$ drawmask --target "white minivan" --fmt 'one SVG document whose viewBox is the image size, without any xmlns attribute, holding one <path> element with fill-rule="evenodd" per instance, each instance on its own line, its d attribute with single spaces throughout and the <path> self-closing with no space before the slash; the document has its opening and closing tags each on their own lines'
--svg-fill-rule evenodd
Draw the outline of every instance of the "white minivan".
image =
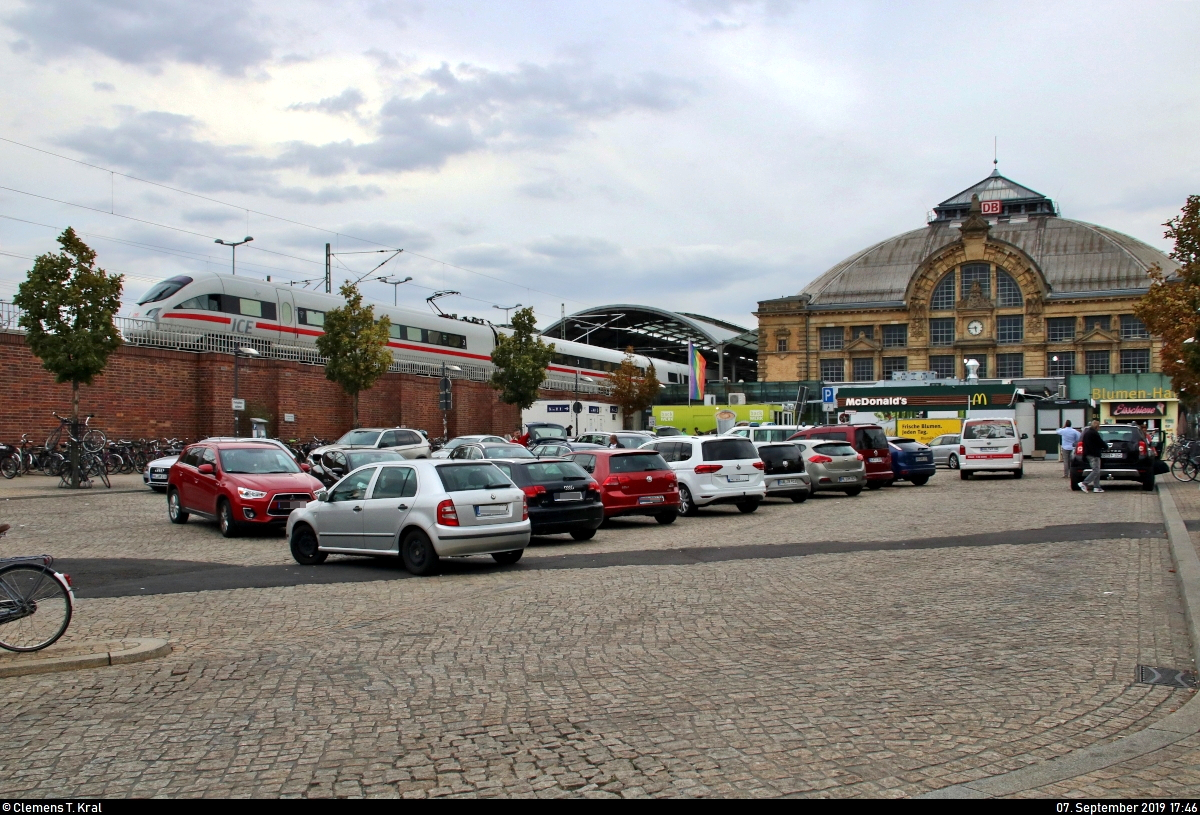
<svg viewBox="0 0 1200 815">
<path fill-rule="evenodd" d="M 1021 443 L 1014 421 L 1008 418 L 989 417 L 965 420 L 961 432 L 958 455 L 961 480 L 969 480 L 974 472 L 1011 472 L 1015 478 L 1023 477 L 1023 458 Z"/>
<path fill-rule="evenodd" d="M 764 472 L 765 466 L 754 444 L 749 439 L 727 436 L 689 437 L 676 436 L 659 439 L 643 445 L 641 449 L 655 449 L 668 463 L 678 479 L 680 502 L 680 515 L 695 516 L 701 506 L 733 502 L 742 513 L 754 513 L 765 496 Z"/>
</svg>

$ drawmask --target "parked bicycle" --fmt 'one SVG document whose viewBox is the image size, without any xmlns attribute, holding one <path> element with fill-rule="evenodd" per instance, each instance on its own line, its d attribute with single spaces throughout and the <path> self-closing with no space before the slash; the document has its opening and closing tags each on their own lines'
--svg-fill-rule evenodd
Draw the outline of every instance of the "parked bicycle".
<svg viewBox="0 0 1200 815">
<path fill-rule="evenodd" d="M 80 428 L 84 428 L 81 436 L 78 440 L 88 452 L 97 453 L 101 451 L 107 443 L 107 438 L 101 429 L 87 427 L 95 414 L 89 414 L 79 423 Z M 71 428 L 72 420 L 68 417 L 63 417 L 54 412 L 52 414 L 60 423 L 59 427 L 47 438 L 46 445 L 47 449 L 56 450 L 65 441 L 64 436 L 70 438 L 73 432 L 80 432 Z"/>
<path fill-rule="evenodd" d="M 1170 470 L 1173 477 L 1180 481 L 1195 481 L 1200 474 L 1200 440 L 1183 440 L 1172 445 L 1173 460 L 1170 466 Z"/>
<path fill-rule="evenodd" d="M 0 558 L 0 648 L 17 652 L 32 652 L 46 648 L 58 640 L 66 631 L 72 619 L 74 607 L 74 597 L 69 576 L 58 572 L 52 568 L 54 561 L 50 554 L 28 557 Z M 0 526 L 0 539 L 12 528 L 7 523 Z"/>
</svg>

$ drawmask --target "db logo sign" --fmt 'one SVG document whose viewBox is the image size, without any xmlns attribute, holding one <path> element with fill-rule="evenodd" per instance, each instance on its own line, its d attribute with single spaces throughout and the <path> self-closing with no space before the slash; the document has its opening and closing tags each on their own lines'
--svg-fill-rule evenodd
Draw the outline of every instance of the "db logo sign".
<svg viewBox="0 0 1200 815">
<path fill-rule="evenodd" d="M 1002 211 L 1002 202 L 997 200 L 998 201 L 981 201 L 981 211 L 983 215 L 1000 215 Z"/>
</svg>

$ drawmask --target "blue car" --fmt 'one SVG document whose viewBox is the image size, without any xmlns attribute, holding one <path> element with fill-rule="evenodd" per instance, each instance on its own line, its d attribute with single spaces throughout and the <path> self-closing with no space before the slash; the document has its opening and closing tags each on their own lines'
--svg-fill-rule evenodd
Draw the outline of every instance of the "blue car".
<svg viewBox="0 0 1200 815">
<path fill-rule="evenodd" d="M 923 486 L 937 473 L 933 452 L 928 446 L 911 438 L 891 437 L 888 440 L 891 456 L 894 480 L 906 480 L 917 486 Z"/>
</svg>

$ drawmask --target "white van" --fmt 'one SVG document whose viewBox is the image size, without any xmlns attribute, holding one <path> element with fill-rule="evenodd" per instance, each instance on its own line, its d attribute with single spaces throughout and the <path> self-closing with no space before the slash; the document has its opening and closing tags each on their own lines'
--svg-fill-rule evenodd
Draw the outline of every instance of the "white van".
<svg viewBox="0 0 1200 815">
<path fill-rule="evenodd" d="M 960 476 L 962 480 L 969 480 L 974 472 L 1003 471 L 1011 472 L 1015 478 L 1023 477 L 1023 457 L 1020 440 L 1013 419 L 996 417 L 969 419 L 965 420 L 961 432 L 959 448 L 959 458 Z"/>
</svg>

